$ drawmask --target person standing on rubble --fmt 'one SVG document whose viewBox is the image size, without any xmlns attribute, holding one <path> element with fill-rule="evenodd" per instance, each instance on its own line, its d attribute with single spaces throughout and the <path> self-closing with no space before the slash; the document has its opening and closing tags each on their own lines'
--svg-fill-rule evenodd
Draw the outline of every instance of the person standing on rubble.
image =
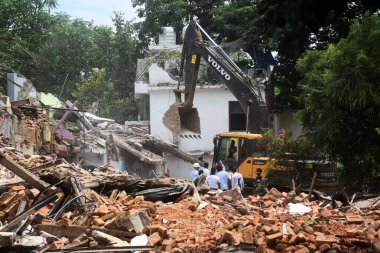
<svg viewBox="0 0 380 253">
<path fill-rule="evenodd" d="M 244 186 L 244 184 L 243 177 L 241 173 L 237 172 L 236 167 L 232 167 L 231 170 L 233 174 L 232 173 L 231 180 L 231 189 L 238 188 L 242 191 Z"/>
<path fill-rule="evenodd" d="M 203 170 L 200 169 L 198 172 L 198 176 L 194 181 L 194 185 L 198 187 L 204 184 L 206 179 L 206 175 L 205 175 Z"/>
<path fill-rule="evenodd" d="M 198 174 L 200 166 L 199 163 L 194 163 L 193 166 L 193 170 L 191 171 L 190 180 L 193 181 L 198 177 Z"/>
<path fill-rule="evenodd" d="M 228 176 L 228 189 L 232 189 L 232 185 L 231 183 L 233 172 L 233 171 L 229 169 L 232 167 L 228 166 L 225 168 L 224 167 L 224 171 L 227 172 Z"/>
<path fill-rule="evenodd" d="M 209 163 L 208 162 L 204 162 L 203 168 L 203 172 L 206 177 L 210 175 L 210 170 L 208 169 L 209 165 Z"/>
<path fill-rule="evenodd" d="M 108 166 L 111 165 L 111 160 L 118 161 L 119 161 L 119 156 L 117 148 L 113 138 L 113 136 L 111 133 L 108 140 L 106 140 L 106 148 L 107 160 L 107 164 Z"/>
<path fill-rule="evenodd" d="M 223 167 L 221 165 L 217 165 L 217 172 L 216 174 L 219 178 L 221 182 L 221 189 L 224 191 L 228 190 L 229 188 L 230 181 L 228 173 L 225 171 L 223 171 Z"/>
<path fill-rule="evenodd" d="M 201 156 L 197 158 L 198 161 L 197 162 L 199 163 L 200 167 L 199 171 L 200 170 L 204 171 L 204 164 L 205 164 L 204 160 L 202 156 Z"/>
<path fill-rule="evenodd" d="M 220 189 L 221 187 L 221 182 L 219 178 L 216 174 L 216 168 L 214 167 L 211 168 L 211 173 L 210 175 L 206 177 L 206 183 L 210 188 L 211 189 Z"/>
<path fill-rule="evenodd" d="M 204 159 L 201 155 L 199 158 L 198 156 L 198 160 L 197 158 L 199 164 L 200 164 L 201 167 L 205 166 L 204 165 Z"/>
</svg>

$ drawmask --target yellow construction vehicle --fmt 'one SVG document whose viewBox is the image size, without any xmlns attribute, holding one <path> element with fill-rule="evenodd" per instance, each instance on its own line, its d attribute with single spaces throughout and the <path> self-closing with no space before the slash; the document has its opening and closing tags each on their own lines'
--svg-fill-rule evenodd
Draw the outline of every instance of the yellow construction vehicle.
<svg viewBox="0 0 380 253">
<path fill-rule="evenodd" d="M 214 140 L 214 163 L 222 161 L 225 165 L 232 165 L 238 168 L 238 171 L 247 179 L 255 179 L 259 175 L 266 178 L 267 172 L 271 165 L 271 162 L 264 148 L 259 144 L 259 139 L 263 138 L 261 134 L 240 133 L 232 132 L 223 132 L 216 136 Z"/>
<path fill-rule="evenodd" d="M 337 169 L 336 164 L 327 161 L 307 160 L 286 160 L 286 164 L 278 164 L 275 159 L 272 159 L 270 153 L 260 141 L 263 136 L 258 134 L 231 132 L 223 132 L 214 137 L 214 158 L 213 163 L 222 162 L 227 168 L 233 165 L 243 176 L 246 185 L 254 185 L 260 182 L 263 178 L 267 178 L 270 185 L 283 186 L 290 186 L 294 179 L 298 184 L 303 183 L 309 184 L 311 179 L 316 172 L 318 185 L 330 185 L 337 182 Z"/>
</svg>

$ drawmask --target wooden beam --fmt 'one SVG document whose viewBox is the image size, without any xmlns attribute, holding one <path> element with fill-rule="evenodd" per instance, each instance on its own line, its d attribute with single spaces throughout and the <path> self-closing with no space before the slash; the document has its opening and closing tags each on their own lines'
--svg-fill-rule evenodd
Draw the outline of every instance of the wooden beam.
<svg viewBox="0 0 380 253">
<path fill-rule="evenodd" d="M 8 169 L 24 180 L 33 187 L 39 190 L 40 191 L 42 191 L 50 185 L 37 177 L 24 168 L 15 161 L 8 155 L 2 151 L 0 149 L 0 164 L 1 164 Z"/>
<path fill-rule="evenodd" d="M 158 164 L 162 162 L 164 158 L 160 156 L 155 154 L 150 151 L 145 149 L 141 150 L 138 150 L 131 145 L 126 142 L 122 137 L 115 133 L 112 133 L 114 142 L 119 148 L 123 149 L 128 152 L 132 155 L 137 157 L 138 158 L 143 162 L 149 164 Z M 98 130 L 98 132 L 99 136 L 105 140 L 108 140 L 111 133 L 106 132 L 102 130 Z"/>
<path fill-rule="evenodd" d="M 95 128 L 87 118 L 86 118 L 84 113 L 77 110 L 79 109 L 72 103 L 68 100 L 67 99 L 66 104 L 71 110 L 76 110 L 72 112 L 78 117 L 80 121 L 82 121 L 87 128 L 95 132 L 96 132 L 96 130 Z"/>
<path fill-rule="evenodd" d="M 73 225 L 68 226 L 64 225 L 53 225 L 39 224 L 34 227 L 39 231 L 44 231 L 55 236 L 60 237 L 76 238 L 84 233 L 88 235 L 91 234 L 92 231 L 96 230 L 117 237 L 121 237 L 132 238 L 138 235 L 137 233 L 132 232 L 115 230 L 98 227 L 93 227 Z"/>
<path fill-rule="evenodd" d="M 163 141 L 156 138 L 150 138 L 144 142 L 164 152 L 169 153 L 185 161 L 190 163 L 194 163 L 197 162 L 197 159 L 186 152 L 176 147 L 164 142 Z"/>
<path fill-rule="evenodd" d="M 13 101 L 9 102 L 11 103 L 11 107 L 18 107 L 23 105 L 30 104 L 30 100 L 29 99 L 25 99 L 23 100 Z"/>
</svg>

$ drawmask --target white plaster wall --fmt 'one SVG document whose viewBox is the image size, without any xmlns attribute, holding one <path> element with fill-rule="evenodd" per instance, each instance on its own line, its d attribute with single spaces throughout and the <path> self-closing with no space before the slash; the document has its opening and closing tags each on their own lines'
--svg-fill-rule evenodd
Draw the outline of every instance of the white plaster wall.
<svg viewBox="0 0 380 253">
<path fill-rule="evenodd" d="M 189 179 L 191 172 L 192 168 L 192 164 L 184 161 L 182 159 L 178 159 L 178 158 L 171 155 L 167 155 L 166 154 L 165 159 L 170 170 L 170 176 L 176 178 Z M 208 155 L 202 155 L 202 158 L 203 156 L 205 162 L 209 162 L 209 169 L 211 168 L 212 160 L 212 156 Z"/>
<path fill-rule="evenodd" d="M 135 82 L 134 89 L 135 87 L 135 97 L 136 97 L 141 94 L 148 94 L 148 84 L 142 81 L 137 81 L 139 82 Z"/>
<path fill-rule="evenodd" d="M 194 97 L 194 105 L 198 110 L 200 118 L 201 132 L 202 139 L 195 139 L 179 138 L 178 146 L 183 150 L 192 153 L 190 152 L 198 151 L 209 152 L 213 150 L 213 137 L 220 132 L 229 130 L 229 122 L 228 101 L 237 101 L 232 94 L 222 86 L 218 86 L 217 88 L 201 88 L 197 87 L 195 96 Z M 154 89 L 150 90 L 150 112 L 151 134 L 169 142 L 174 142 L 170 131 L 163 125 L 162 120 L 164 114 L 169 107 L 175 100 L 175 96 L 172 88 L 163 88 L 159 89 Z"/>
<path fill-rule="evenodd" d="M 18 94 L 21 89 L 21 88 L 26 80 L 26 78 L 17 74 L 18 73 L 9 73 L 8 72 L 7 77 L 9 80 L 7 82 L 7 93 L 10 98 L 11 101 L 13 101 L 17 100 Z"/>
<path fill-rule="evenodd" d="M 160 67 L 155 63 L 153 63 L 149 68 L 149 81 L 150 85 L 167 84 L 176 84 L 179 82 L 171 78 L 167 71 Z"/>
</svg>

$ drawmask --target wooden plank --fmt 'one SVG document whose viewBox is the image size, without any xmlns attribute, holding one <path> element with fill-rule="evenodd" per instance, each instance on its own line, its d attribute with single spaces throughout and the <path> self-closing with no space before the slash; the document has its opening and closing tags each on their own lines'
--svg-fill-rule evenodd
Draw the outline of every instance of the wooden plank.
<svg viewBox="0 0 380 253">
<path fill-rule="evenodd" d="M 0 150 L 0 164 L 1 164 L 8 169 L 24 180 L 33 187 L 39 190 L 40 191 L 42 191 L 49 186 L 49 184 L 42 180 L 41 180 L 17 163 L 9 156 Z"/>
<path fill-rule="evenodd" d="M 29 99 L 25 99 L 23 100 L 11 101 L 10 104 L 11 102 L 11 107 L 18 107 L 23 105 L 30 104 L 30 100 Z"/>
<path fill-rule="evenodd" d="M 163 141 L 153 137 L 149 137 L 149 139 L 145 141 L 147 143 L 161 151 L 169 153 L 185 161 L 190 163 L 194 163 L 197 162 L 197 159 L 193 156 L 175 146 L 171 145 L 168 143 L 166 143 Z"/>
<path fill-rule="evenodd" d="M 118 237 L 132 238 L 138 235 L 137 233 L 132 232 L 115 230 L 98 227 L 91 227 L 75 225 L 65 226 L 67 225 L 51 225 L 39 224 L 34 227 L 39 231 L 44 231 L 55 236 L 60 237 L 66 237 L 74 239 L 75 238 L 85 233 L 85 234 L 89 235 L 94 230 L 102 232 L 113 236 Z"/>
<path fill-rule="evenodd" d="M 81 204 L 83 209 L 85 210 L 83 211 L 87 211 L 86 203 L 85 201 L 85 197 L 82 191 L 81 192 L 76 183 L 80 184 L 79 179 L 77 183 L 76 180 L 74 177 L 71 177 L 71 184 L 74 190 L 76 196 L 79 197 L 79 200 Z"/>
</svg>

